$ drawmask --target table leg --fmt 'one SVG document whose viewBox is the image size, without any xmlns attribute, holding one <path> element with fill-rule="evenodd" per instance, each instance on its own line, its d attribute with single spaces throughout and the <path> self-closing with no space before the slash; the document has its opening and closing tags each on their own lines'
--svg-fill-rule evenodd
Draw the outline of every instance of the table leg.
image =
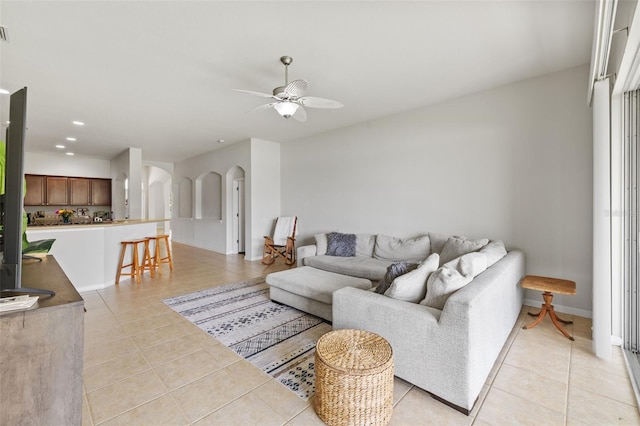
<svg viewBox="0 0 640 426">
<path fill-rule="evenodd" d="M 566 337 L 573 341 L 574 339 L 567 331 L 563 329 L 560 323 L 568 324 L 572 324 L 572 321 L 568 321 L 558 318 L 551 303 L 553 298 L 553 294 L 549 292 L 543 292 L 543 298 L 545 302 L 542 306 L 540 312 L 536 314 L 529 313 L 529 315 L 538 316 L 533 322 L 528 325 L 524 326 L 523 329 L 530 329 L 538 325 L 544 318 L 548 312 L 551 319 L 554 324 L 559 331 Z"/>
</svg>

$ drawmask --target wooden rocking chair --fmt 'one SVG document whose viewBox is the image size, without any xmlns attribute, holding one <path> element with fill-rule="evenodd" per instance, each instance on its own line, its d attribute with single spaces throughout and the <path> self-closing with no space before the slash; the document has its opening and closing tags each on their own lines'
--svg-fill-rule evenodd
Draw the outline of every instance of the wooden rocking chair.
<svg viewBox="0 0 640 426">
<path fill-rule="evenodd" d="M 273 264 L 277 257 L 282 257 L 287 265 L 292 265 L 296 262 L 295 249 L 295 237 L 297 233 L 297 216 L 292 217 L 278 217 L 274 232 L 273 237 L 265 236 L 265 241 L 262 263 L 268 265 Z"/>
</svg>

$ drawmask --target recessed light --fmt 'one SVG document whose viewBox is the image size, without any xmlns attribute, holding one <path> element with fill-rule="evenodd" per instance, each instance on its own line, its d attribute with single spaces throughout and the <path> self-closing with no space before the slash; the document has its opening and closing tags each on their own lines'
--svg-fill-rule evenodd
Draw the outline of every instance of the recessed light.
<svg viewBox="0 0 640 426">
<path fill-rule="evenodd" d="M 63 145 L 57 144 L 59 145 L 54 146 L 59 149 L 63 149 L 66 148 L 65 145 Z"/>
<path fill-rule="evenodd" d="M 10 92 L 8 90 L 0 88 L 0 94 L 9 94 Z"/>
<path fill-rule="evenodd" d="M 77 139 L 73 137 L 67 137 L 66 140 L 69 141 L 76 141 Z"/>
<path fill-rule="evenodd" d="M 221 143 L 225 143 L 224 139 L 220 139 L 216 142 Z"/>
<path fill-rule="evenodd" d="M 67 152 L 66 155 L 70 156 L 74 156 L 74 153 L 72 152 Z"/>
<path fill-rule="evenodd" d="M 77 126 L 84 126 L 85 124 L 84 122 L 78 121 L 73 121 L 72 123 Z"/>
</svg>

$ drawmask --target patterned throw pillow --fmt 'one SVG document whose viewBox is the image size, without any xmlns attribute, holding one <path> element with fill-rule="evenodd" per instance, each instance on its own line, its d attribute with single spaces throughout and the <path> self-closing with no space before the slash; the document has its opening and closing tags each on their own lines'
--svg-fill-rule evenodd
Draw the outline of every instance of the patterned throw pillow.
<svg viewBox="0 0 640 426">
<path fill-rule="evenodd" d="M 327 235 L 327 250 L 326 255 L 331 256 L 348 257 L 352 257 L 356 256 L 356 234 L 345 234 L 336 232 L 332 232 Z"/>
<path fill-rule="evenodd" d="M 378 285 L 376 288 L 375 292 L 380 294 L 384 294 L 391 284 L 397 277 L 407 273 L 417 268 L 419 264 L 403 261 L 393 263 L 387 267 L 387 270 L 383 279 L 379 281 Z"/>
</svg>

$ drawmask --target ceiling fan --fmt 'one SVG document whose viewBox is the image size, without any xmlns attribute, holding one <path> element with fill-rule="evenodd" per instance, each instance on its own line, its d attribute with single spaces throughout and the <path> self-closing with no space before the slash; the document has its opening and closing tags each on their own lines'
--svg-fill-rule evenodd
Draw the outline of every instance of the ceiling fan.
<svg viewBox="0 0 640 426">
<path fill-rule="evenodd" d="M 236 91 L 273 99 L 274 101 L 256 108 L 250 112 L 263 109 L 272 108 L 276 110 L 280 115 L 286 119 L 292 117 L 301 122 L 306 121 L 307 115 L 304 107 L 328 109 L 342 108 L 343 104 L 337 101 L 323 98 L 309 96 L 305 96 L 309 85 L 307 81 L 300 79 L 288 82 L 288 66 L 293 62 L 293 58 L 289 56 L 283 56 L 279 59 L 285 67 L 285 85 L 274 88 L 272 94 L 238 89 L 233 89 Z"/>
</svg>

